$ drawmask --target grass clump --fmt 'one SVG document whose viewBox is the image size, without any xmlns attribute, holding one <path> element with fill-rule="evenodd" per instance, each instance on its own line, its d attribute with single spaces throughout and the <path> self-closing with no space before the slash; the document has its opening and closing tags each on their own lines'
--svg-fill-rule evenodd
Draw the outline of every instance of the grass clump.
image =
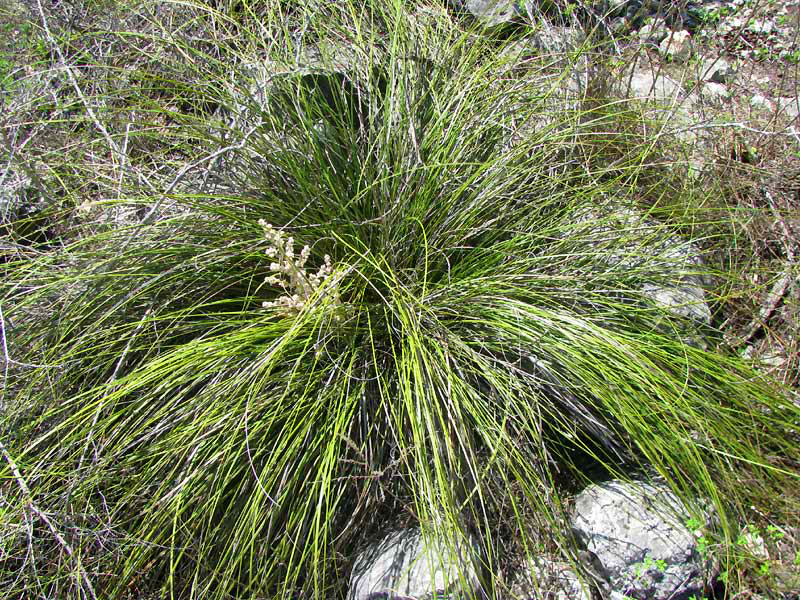
<svg viewBox="0 0 800 600">
<path fill-rule="evenodd" d="M 180 121 L 195 153 L 153 199 L 130 183 L 111 205 L 144 207 L 146 215 L 133 225 L 105 224 L 54 252 L 16 257 L 11 264 L 2 306 L 15 326 L 5 398 L 3 500 L 24 528 L 4 542 L 2 585 L 20 595 L 134 597 L 156 592 L 180 598 L 332 597 L 341 594 L 353 555 L 381 525 L 411 522 L 477 539 L 488 592 L 502 555 L 495 516 L 525 537 L 538 525 L 569 555 L 564 496 L 598 471 L 625 477 L 633 468 L 662 476 L 685 498 L 709 498 L 721 515 L 722 535 L 733 535 L 728 518 L 776 497 L 797 472 L 789 457 L 795 444 L 799 409 L 737 358 L 684 341 L 703 327 L 651 298 L 647 285 L 675 288 L 700 269 L 675 258 L 667 226 L 613 217 L 638 199 L 629 184 L 649 158 L 646 144 L 600 182 L 579 160 L 597 135 L 597 120 L 583 130 L 580 105 L 555 113 L 551 94 L 559 79 L 534 70 L 521 79 L 509 77 L 501 50 L 443 17 L 413 27 L 399 5 L 387 5 L 380 19 L 348 7 L 339 21 L 316 23 L 315 39 L 345 39 L 355 50 L 347 69 L 322 63 L 310 73 L 295 62 L 271 79 L 264 103 L 256 98 L 242 69 L 235 70 L 224 112 Z M 287 65 L 283 44 L 252 36 L 275 64 Z M 202 185 L 190 175 L 203 169 Z"/>
</svg>

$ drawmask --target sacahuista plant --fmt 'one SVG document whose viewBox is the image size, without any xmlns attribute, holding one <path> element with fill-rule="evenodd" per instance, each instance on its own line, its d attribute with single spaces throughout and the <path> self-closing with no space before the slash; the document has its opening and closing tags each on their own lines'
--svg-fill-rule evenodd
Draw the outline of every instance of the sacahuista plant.
<svg viewBox="0 0 800 600">
<path fill-rule="evenodd" d="M 229 118 L 186 121 L 187 139 L 205 140 L 208 160 L 193 162 L 215 189 L 193 192 L 171 184 L 139 224 L 99 230 L 64 248 L 12 263 L 2 305 L 15 328 L 8 341 L 17 362 L 7 378 L 2 498 L 21 515 L 15 549 L 1 557 L 3 584 L 15 594 L 69 597 L 138 597 L 153 592 L 176 598 L 329 598 L 341 593 L 354 554 L 375 530 L 401 522 L 419 522 L 426 534 L 475 539 L 487 589 L 501 556 L 495 516 L 502 515 L 530 549 L 533 524 L 545 528 L 569 556 L 564 496 L 597 470 L 623 477 L 635 468 L 662 476 L 683 498 L 707 498 L 717 507 L 723 525 L 744 506 L 775 500 L 797 473 L 790 457 L 799 410 L 739 359 L 685 341 L 694 324 L 645 293 L 646 285 L 680 286 L 688 267 L 665 248 L 666 226 L 614 220 L 607 210 L 632 205 L 636 170 L 648 161 L 644 148 L 603 179 L 588 171 L 573 148 L 598 136 L 595 121 L 584 139 L 579 107 L 554 106 L 558 78 L 532 73 L 515 78 L 501 50 L 443 16 L 413 22 L 399 3 L 387 3 L 381 18 L 353 10 L 351 22 L 311 21 L 319 38 L 335 39 L 353 49 L 348 68 L 286 69 L 270 78 L 265 101 L 256 98 L 244 74 L 233 80 Z M 287 51 L 278 43 L 263 48 L 284 61 Z"/>
</svg>

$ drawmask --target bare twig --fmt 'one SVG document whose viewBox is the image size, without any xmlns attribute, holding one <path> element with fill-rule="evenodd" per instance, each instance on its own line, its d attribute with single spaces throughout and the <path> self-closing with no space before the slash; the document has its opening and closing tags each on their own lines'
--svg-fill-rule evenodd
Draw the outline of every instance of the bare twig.
<svg viewBox="0 0 800 600">
<path fill-rule="evenodd" d="M 4 320 L 2 310 L 2 303 L 0 303 L 0 340 L 2 343 L 2 347 L 4 362 L 3 391 L 0 395 L 0 412 L 4 412 L 5 408 L 4 403 L 5 390 L 7 389 L 8 371 L 10 364 L 10 359 L 7 346 L 7 342 L 5 333 Z"/>
<path fill-rule="evenodd" d="M 7 339 L 5 325 L 5 321 L 2 310 L 2 303 L 0 303 L 0 340 L 2 340 L 3 361 L 5 365 L 4 376 L 7 380 L 8 370 L 8 365 L 13 364 L 19 366 L 31 368 L 61 368 L 63 365 L 41 365 L 25 363 L 11 359 L 7 347 Z"/>
<path fill-rule="evenodd" d="M 784 234 L 784 242 L 787 258 L 782 276 L 775 282 L 757 316 L 750 325 L 745 336 L 738 341 L 734 347 L 742 346 L 750 341 L 760 328 L 764 326 L 773 313 L 784 296 L 790 284 L 793 280 L 793 273 L 795 265 L 795 255 L 793 246 L 791 242 L 792 235 L 783 217 L 778 210 L 770 191 L 765 189 L 764 192 L 776 222 L 780 224 Z"/>
<path fill-rule="evenodd" d="M 17 484 L 25 497 L 26 507 L 43 521 L 66 554 L 75 561 L 78 572 L 83 583 L 81 590 L 86 594 L 93 600 L 97 600 L 96 594 L 85 570 L 82 566 L 79 557 L 77 557 L 69 544 L 59 532 L 45 513 L 40 510 L 33 502 L 33 497 L 30 490 L 21 474 L 17 465 L 8 452 L 4 444 L 0 440 L 0 451 L 11 469 L 12 473 Z"/>
<path fill-rule="evenodd" d="M 214 160 L 225 153 L 243 148 L 249 138 L 260 126 L 260 124 L 251 127 L 237 144 L 233 144 L 222 148 L 206 156 L 183 167 L 177 174 L 172 181 L 161 194 L 161 198 L 154 204 L 142 219 L 137 228 L 150 223 L 154 219 L 157 212 L 163 203 L 174 190 L 177 185 L 186 175 L 191 170 L 203 164 Z M 135 232 L 125 242 L 119 252 L 120 254 L 125 251 L 135 237 Z"/>
<path fill-rule="evenodd" d="M 129 338 L 125 348 L 117 361 L 115 368 L 109 380 L 110 383 L 116 380 L 119 370 L 124 362 L 130 349 L 132 343 L 143 326 L 152 309 L 148 308 L 140 320 L 131 336 Z M 76 472 L 79 475 L 89 446 L 94 435 L 94 431 L 102 409 L 102 403 L 98 403 L 86 441 Z"/>
<path fill-rule="evenodd" d="M 19 156 L 20 153 L 31 140 L 37 135 L 37 131 L 32 131 L 23 142 L 17 145 L 17 141 L 18 129 L 14 130 L 13 139 L 11 138 L 7 127 L 1 127 L 3 138 L 9 153 L 6 168 L 0 180 L 4 181 L 8 174 L 15 159 L 20 167 L 28 176 L 33 183 L 35 183 L 39 190 L 44 190 L 44 184 L 36 171 L 26 160 Z"/>
<path fill-rule="evenodd" d="M 118 160 L 121 166 L 123 163 L 123 153 L 113 139 L 104 125 L 100 122 L 90 104 L 82 91 L 72 70 L 68 64 L 60 46 L 52 34 L 44 11 L 40 0 L 37 0 L 37 8 L 45 34 L 50 44 L 57 54 L 64 70 L 71 84 L 93 122 L 95 126 L 100 132 L 106 140 L 111 150 Z"/>
<path fill-rule="evenodd" d="M 781 131 L 766 131 L 750 127 L 741 122 L 725 122 L 721 123 L 702 123 L 677 129 L 666 130 L 662 133 L 669 135 L 673 135 L 697 130 L 721 128 L 734 128 L 764 135 L 777 136 L 796 136 L 796 133 L 792 131 L 785 132 Z"/>
<path fill-rule="evenodd" d="M 131 123 L 127 123 L 125 131 L 125 136 L 120 160 L 121 160 L 117 185 L 117 199 L 120 199 L 122 195 L 122 188 L 123 178 L 125 170 L 130 131 Z"/>
</svg>

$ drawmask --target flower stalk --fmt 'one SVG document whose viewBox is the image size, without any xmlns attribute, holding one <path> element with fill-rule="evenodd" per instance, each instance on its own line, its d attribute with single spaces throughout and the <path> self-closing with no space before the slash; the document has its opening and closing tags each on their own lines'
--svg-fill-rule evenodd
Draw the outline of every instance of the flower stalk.
<svg viewBox="0 0 800 600">
<path fill-rule="evenodd" d="M 333 273 L 333 268 L 330 256 L 326 254 L 323 259 L 323 263 L 315 273 L 309 273 L 305 267 L 311 252 L 310 246 L 305 245 L 297 256 L 294 250 L 294 238 L 284 234 L 262 219 L 258 221 L 263 229 L 265 237 L 269 245 L 265 252 L 269 258 L 276 259 L 270 265 L 270 270 L 276 273 L 265 278 L 265 284 L 280 287 L 284 293 L 275 300 L 262 302 L 262 308 L 276 308 L 282 313 L 289 316 L 297 316 Z M 342 306 L 335 293 L 334 307 Z"/>
</svg>

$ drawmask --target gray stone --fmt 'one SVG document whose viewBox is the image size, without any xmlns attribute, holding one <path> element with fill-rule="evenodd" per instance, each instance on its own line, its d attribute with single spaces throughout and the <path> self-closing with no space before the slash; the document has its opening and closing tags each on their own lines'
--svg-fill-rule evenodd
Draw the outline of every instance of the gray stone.
<svg viewBox="0 0 800 600">
<path fill-rule="evenodd" d="M 640 99 L 647 99 L 659 101 L 672 101 L 679 97 L 684 91 L 679 84 L 665 75 L 656 75 L 649 71 L 638 71 L 634 72 L 630 80 L 625 82 L 628 86 L 627 93 L 630 97 Z"/>
<path fill-rule="evenodd" d="M 238 128 L 244 128 L 259 121 L 263 110 L 267 106 L 270 95 L 274 90 L 276 85 L 290 78 L 298 78 L 319 73 L 346 74 L 353 72 L 357 60 L 354 51 L 348 46 L 322 42 L 312 46 L 298 46 L 297 56 L 294 61 L 280 61 L 265 57 L 251 62 L 246 62 L 240 66 L 237 74 L 243 85 L 232 87 L 232 105 L 228 108 Z"/>
<path fill-rule="evenodd" d="M 612 16 L 619 16 L 625 13 L 629 4 L 629 0 L 609 0 L 608 4 L 609 6 L 609 11 Z"/>
<path fill-rule="evenodd" d="M 371 600 L 377 598 L 409 597 L 416 598 L 430 597 L 434 594 L 461 592 L 465 598 L 474 597 L 479 587 L 475 564 L 474 548 L 443 539 L 425 539 L 417 527 L 393 533 L 368 548 L 356 558 L 350 580 L 347 600 Z"/>
<path fill-rule="evenodd" d="M 713 103 L 719 103 L 728 98 L 728 88 L 724 85 L 719 83 L 707 82 L 700 90 L 700 96 L 704 99 Z"/>
<path fill-rule="evenodd" d="M 467 11 L 484 24 L 490 26 L 496 26 L 511 23 L 514 19 L 517 13 L 514 0 L 467 0 L 463 3 Z"/>
<path fill-rule="evenodd" d="M 722 22 L 719 27 L 719 32 L 723 34 L 738 30 L 744 27 L 746 22 L 744 18 L 740 16 L 731 16 Z"/>
<path fill-rule="evenodd" d="M 710 325 L 711 321 L 711 311 L 705 299 L 704 289 L 689 276 L 686 285 L 665 286 L 650 284 L 643 284 L 642 289 L 643 293 L 650 298 L 657 304 L 667 309 L 675 315 L 692 320 L 699 323 Z"/>
<path fill-rule="evenodd" d="M 690 58 L 694 51 L 691 37 L 688 31 L 678 31 L 664 39 L 659 46 L 659 50 L 663 55 L 672 60 L 678 62 L 685 62 Z"/>
<path fill-rule="evenodd" d="M 613 36 L 619 36 L 623 35 L 628 32 L 630 28 L 628 22 L 622 17 L 617 17 L 609 21 L 608 27 L 609 33 Z"/>
<path fill-rule="evenodd" d="M 13 216 L 17 210 L 19 202 L 19 195 L 17 182 L 12 182 L 6 183 L 4 174 L 0 174 L 0 222 L 8 221 L 12 220 Z"/>
<path fill-rule="evenodd" d="M 547 23 L 542 23 L 540 27 L 531 35 L 530 40 L 531 45 L 542 53 L 553 55 L 562 55 L 579 48 L 585 39 L 585 35 L 577 29 L 568 27 L 553 26 Z M 565 55 L 563 60 L 568 60 Z"/>
<path fill-rule="evenodd" d="M 651 22 L 646 24 L 640 28 L 637 34 L 640 40 L 644 43 L 650 44 L 657 47 L 662 41 L 668 37 L 669 31 L 659 23 L 655 22 Z"/>
<path fill-rule="evenodd" d="M 736 72 L 734 68 L 724 59 L 710 59 L 703 62 L 702 73 L 702 79 L 705 81 L 721 84 L 729 83 L 734 79 Z"/>
<path fill-rule="evenodd" d="M 655 304 L 666 309 L 675 316 L 692 320 L 696 325 L 707 325 L 711 323 L 711 311 L 705 299 L 705 288 L 707 283 L 702 275 L 702 261 L 699 250 L 691 243 L 671 234 L 663 225 L 646 219 L 635 207 L 611 201 L 607 205 L 594 207 L 576 218 L 592 231 L 584 233 L 588 242 L 592 244 L 596 255 L 609 263 L 634 271 L 643 266 L 660 271 L 653 281 L 644 283 L 640 291 Z M 689 337 L 687 341 L 697 345 L 700 341 Z M 618 243 L 620 238 L 625 240 L 623 244 Z"/>
<path fill-rule="evenodd" d="M 668 489 L 641 482 L 628 483 L 615 480 L 587 487 L 576 497 L 572 523 L 573 529 L 588 551 L 594 554 L 608 575 L 611 590 L 626 597 L 641 600 L 686 600 L 693 594 L 701 595 L 704 587 L 706 566 L 697 549 L 694 535 L 685 524 L 691 515 L 676 496 Z"/>
<path fill-rule="evenodd" d="M 593 600 L 590 585 L 582 580 L 568 563 L 545 557 L 536 557 L 526 561 L 524 566 L 516 575 L 510 589 L 510 597 L 514 600 L 528 600 L 534 598 L 547 598 L 551 600 Z"/>
<path fill-rule="evenodd" d="M 28 176 L 9 167 L 0 170 L 0 223 L 13 221 L 43 208 L 45 204 Z"/>
<path fill-rule="evenodd" d="M 702 273 L 702 261 L 699 250 L 691 243 L 680 239 L 663 231 L 655 230 L 655 239 L 650 240 L 649 245 L 653 257 L 657 257 L 665 270 L 670 270 L 673 274 L 668 283 L 647 283 L 642 286 L 642 292 L 656 304 L 667 309 L 674 315 L 691 320 L 698 324 L 711 325 L 711 311 L 705 299 L 705 282 Z M 642 227 L 646 229 L 648 224 L 642 219 Z"/>
<path fill-rule="evenodd" d="M 796 119 L 800 114 L 800 106 L 798 102 L 798 98 L 788 97 L 780 97 L 775 99 L 776 109 L 781 112 L 790 119 Z"/>
<path fill-rule="evenodd" d="M 775 28 L 774 22 L 767 20 L 754 20 L 749 23 L 748 28 L 749 30 L 757 33 L 761 33 L 768 34 L 773 32 Z"/>
<path fill-rule="evenodd" d="M 749 554 L 754 558 L 763 561 L 769 560 L 769 552 L 767 546 L 763 537 L 759 534 L 757 530 L 752 530 L 746 529 L 739 537 L 737 541 L 743 551 Z"/>
<path fill-rule="evenodd" d="M 759 94 L 755 94 L 757 95 L 752 96 L 749 103 L 752 108 L 764 110 L 772 110 L 772 105 L 767 98 Z"/>
</svg>

